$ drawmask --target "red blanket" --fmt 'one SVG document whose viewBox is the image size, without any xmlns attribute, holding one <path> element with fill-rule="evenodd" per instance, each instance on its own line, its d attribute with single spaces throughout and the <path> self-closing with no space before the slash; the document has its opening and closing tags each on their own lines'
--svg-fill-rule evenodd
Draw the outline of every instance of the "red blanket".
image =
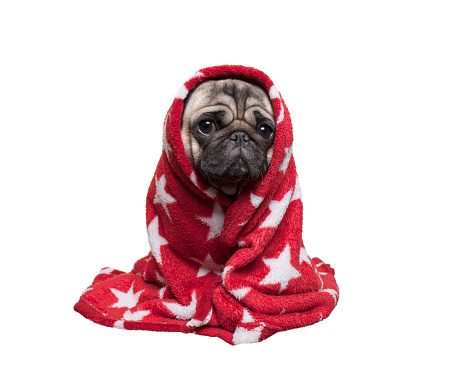
<svg viewBox="0 0 460 374">
<path fill-rule="evenodd" d="M 301 193 L 292 152 L 292 127 L 289 113 L 281 96 L 268 76 L 258 70 L 241 66 L 219 66 L 204 69 L 194 74 L 179 90 L 166 116 L 163 128 L 163 151 L 147 195 L 146 214 L 150 253 L 136 262 L 132 271 L 127 273 L 109 268 L 103 268 L 75 305 L 75 310 L 94 322 L 111 327 L 160 331 L 176 331 L 218 337 L 231 344 L 258 342 L 277 332 L 313 324 L 327 318 L 338 301 L 339 293 L 332 268 L 317 258 L 310 259 L 302 243 L 302 206 Z M 251 190 L 246 190 L 234 201 L 205 183 L 193 169 L 185 153 L 180 134 L 181 116 L 185 97 L 191 89 L 205 79 L 241 79 L 260 86 L 268 92 L 274 109 L 277 124 L 273 155 L 269 169 L 263 180 Z"/>
</svg>

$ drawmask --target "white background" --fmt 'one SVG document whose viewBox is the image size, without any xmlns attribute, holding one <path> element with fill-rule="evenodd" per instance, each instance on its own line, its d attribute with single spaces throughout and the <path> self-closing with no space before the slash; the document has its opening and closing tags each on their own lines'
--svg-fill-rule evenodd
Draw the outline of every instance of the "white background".
<svg viewBox="0 0 460 374">
<path fill-rule="evenodd" d="M 3 345 L 0 365 L 5 373 L 45 372 L 50 373 L 105 372 L 270 373 L 451 373 L 458 372 L 459 301 L 460 161 L 460 7 L 457 1 L 260 1 L 173 1 L 91 1 L 2 1 L 0 7 L 1 239 L 1 334 Z M 291 111 L 294 128 L 294 155 L 303 193 L 304 211 L 304 239 L 309 253 L 333 265 L 342 295 L 337 307 L 326 321 L 301 329 L 279 333 L 261 343 L 232 347 L 217 339 L 177 333 L 157 333 L 111 329 L 94 324 L 73 311 L 73 304 L 103 266 L 129 271 L 136 260 L 149 252 L 144 216 L 145 195 L 161 152 L 162 122 L 178 88 L 197 69 L 221 64 L 240 64 L 260 68 L 272 78 Z"/>
</svg>

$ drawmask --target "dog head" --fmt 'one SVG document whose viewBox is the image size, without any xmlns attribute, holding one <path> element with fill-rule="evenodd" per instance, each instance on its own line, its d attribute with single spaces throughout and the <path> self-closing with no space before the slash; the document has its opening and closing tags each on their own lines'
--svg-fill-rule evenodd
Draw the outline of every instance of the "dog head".
<svg viewBox="0 0 460 374">
<path fill-rule="evenodd" d="M 187 96 L 182 117 L 181 134 L 185 152 L 195 170 L 212 186 L 231 196 L 237 196 L 242 189 L 261 178 L 266 172 L 272 157 L 276 126 L 273 109 L 268 95 L 262 88 L 240 80 L 230 79 L 223 80 L 211 80 L 201 83 Z"/>
</svg>

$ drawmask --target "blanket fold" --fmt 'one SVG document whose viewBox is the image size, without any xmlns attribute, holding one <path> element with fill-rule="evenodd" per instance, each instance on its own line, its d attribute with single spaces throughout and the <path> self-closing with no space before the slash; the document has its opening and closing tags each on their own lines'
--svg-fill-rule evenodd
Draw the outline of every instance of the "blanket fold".
<svg viewBox="0 0 460 374">
<path fill-rule="evenodd" d="M 94 322 L 111 327 L 159 331 L 177 331 L 218 337 L 231 344 L 260 342 L 277 332 L 309 325 L 325 319 L 337 304 L 339 293 L 332 268 L 317 258 L 309 258 L 302 241 L 302 217 L 303 211 L 300 186 L 292 153 L 292 127 L 289 112 L 281 96 L 268 76 L 253 68 L 226 65 L 203 69 L 194 74 L 179 90 L 166 116 L 163 127 L 163 151 L 147 194 L 146 217 L 150 253 L 136 262 L 131 272 L 127 273 L 109 268 L 103 268 L 84 292 L 75 306 L 75 310 Z M 207 184 L 194 170 L 185 153 L 180 133 L 181 118 L 185 98 L 194 87 L 206 79 L 241 79 L 264 88 L 270 96 L 277 123 L 272 160 L 266 175 L 257 185 L 244 191 L 235 201 Z"/>
</svg>

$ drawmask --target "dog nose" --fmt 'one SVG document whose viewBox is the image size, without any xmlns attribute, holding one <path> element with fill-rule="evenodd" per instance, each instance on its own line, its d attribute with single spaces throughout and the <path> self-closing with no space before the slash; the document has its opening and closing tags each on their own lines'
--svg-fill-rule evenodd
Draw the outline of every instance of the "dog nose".
<svg viewBox="0 0 460 374">
<path fill-rule="evenodd" d="M 244 146 L 250 139 L 247 133 L 243 131 L 235 131 L 237 132 L 233 132 L 229 137 L 229 139 L 236 143 L 237 145 Z"/>
</svg>

